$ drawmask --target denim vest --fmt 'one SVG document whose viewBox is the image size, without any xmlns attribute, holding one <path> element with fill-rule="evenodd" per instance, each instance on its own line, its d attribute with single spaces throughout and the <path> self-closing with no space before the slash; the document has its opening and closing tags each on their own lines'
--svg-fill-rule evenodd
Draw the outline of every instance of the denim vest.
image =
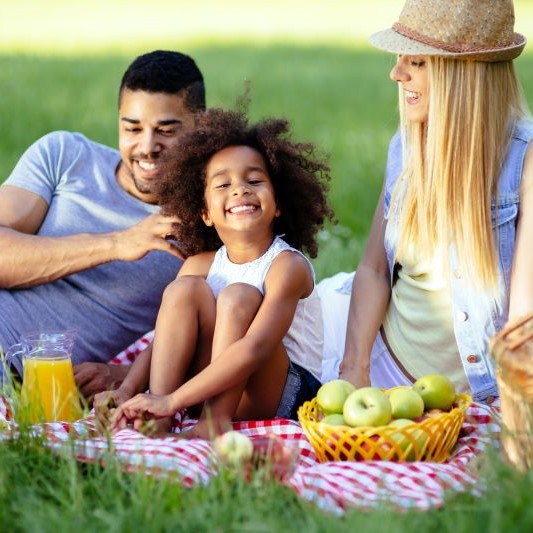
<svg viewBox="0 0 533 533">
<path fill-rule="evenodd" d="M 453 319 L 454 331 L 461 360 L 475 401 L 491 401 L 498 394 L 494 370 L 488 349 L 489 340 L 503 327 L 507 320 L 509 307 L 510 277 L 514 251 L 516 227 L 519 207 L 519 189 L 521 181 L 524 159 L 529 142 L 533 139 L 533 122 L 526 120 L 520 120 L 515 127 L 505 158 L 499 182 L 498 198 L 494 198 L 491 206 L 493 230 L 497 239 L 500 285 L 497 296 L 484 294 L 469 286 L 468 281 L 462 278 L 461 268 L 454 247 L 450 251 L 450 282 L 452 297 Z M 384 202 L 385 219 L 388 219 L 392 192 L 402 169 L 402 150 L 400 134 L 396 133 L 390 144 L 387 163 Z M 385 245 L 392 285 L 396 247 L 385 238 Z"/>
</svg>

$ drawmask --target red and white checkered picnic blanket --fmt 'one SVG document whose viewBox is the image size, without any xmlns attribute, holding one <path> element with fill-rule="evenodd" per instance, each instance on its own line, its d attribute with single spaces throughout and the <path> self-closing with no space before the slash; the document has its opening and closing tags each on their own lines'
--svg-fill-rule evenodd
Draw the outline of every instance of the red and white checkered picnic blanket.
<svg viewBox="0 0 533 533">
<path fill-rule="evenodd" d="M 469 469 L 469 463 L 487 447 L 496 444 L 499 434 L 498 407 L 473 403 L 469 408 L 458 441 L 448 462 L 441 464 L 426 462 L 401 463 L 385 461 L 319 463 L 311 446 L 298 422 L 284 419 L 234 423 L 234 429 L 241 431 L 252 438 L 272 433 L 294 442 L 300 449 L 298 464 L 293 475 L 284 482 L 295 490 L 298 495 L 326 510 L 340 513 L 351 507 L 371 508 L 385 501 L 398 507 L 424 509 L 441 506 L 447 491 L 482 493 L 483 488 L 479 484 L 473 469 Z M 112 436 L 112 452 L 127 471 L 141 470 L 149 475 L 174 477 L 186 486 L 207 482 L 218 472 L 209 441 L 168 438 L 156 439 L 147 437 L 131 429 L 123 429 Z M 94 437 L 94 417 L 90 416 L 72 424 L 50 423 L 35 427 L 47 435 L 50 446 L 57 449 L 72 445 L 77 459 L 86 462 L 103 462 L 110 452 L 109 441 L 104 437 Z M 140 340 L 115 358 L 114 363 L 127 363 L 132 361 L 139 350 L 146 346 L 150 340 L 149 336 Z M 177 431 L 189 428 L 196 421 L 178 416 L 176 422 Z M 8 404 L 0 398 L 0 419 L 9 419 Z"/>
</svg>

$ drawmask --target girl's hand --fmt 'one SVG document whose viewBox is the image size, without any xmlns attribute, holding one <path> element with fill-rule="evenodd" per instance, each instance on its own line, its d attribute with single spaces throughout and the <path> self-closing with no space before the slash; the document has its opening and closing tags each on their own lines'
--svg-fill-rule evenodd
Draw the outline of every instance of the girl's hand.
<svg viewBox="0 0 533 533">
<path fill-rule="evenodd" d="M 144 394 L 138 394 L 118 407 L 113 415 L 112 422 L 112 428 L 116 430 L 125 428 L 129 425 L 133 424 L 133 428 L 141 431 L 149 420 L 162 418 L 172 416 L 176 413 L 177 409 L 173 404 L 171 395 L 166 395 L 160 396 L 146 393 Z"/>
<path fill-rule="evenodd" d="M 129 391 L 118 388 L 120 389 L 101 392 L 95 395 L 93 404 L 95 411 L 96 428 L 99 433 L 105 433 L 110 428 L 116 408 L 131 398 L 133 396 Z"/>
</svg>

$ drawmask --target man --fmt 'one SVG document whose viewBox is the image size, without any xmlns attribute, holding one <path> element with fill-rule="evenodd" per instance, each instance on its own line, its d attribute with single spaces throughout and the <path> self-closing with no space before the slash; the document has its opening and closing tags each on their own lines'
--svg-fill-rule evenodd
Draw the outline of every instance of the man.
<svg viewBox="0 0 533 533">
<path fill-rule="evenodd" d="M 0 326 L 0 344 L 5 348 L 19 341 L 21 333 L 34 330 L 78 330 L 73 356 L 76 380 L 82 393 L 88 396 L 121 382 L 127 369 L 106 364 L 114 355 L 153 327 L 164 287 L 175 277 L 182 262 L 181 252 L 168 238 L 177 219 L 160 216 L 154 187 L 162 171 L 164 155 L 175 147 L 182 131 L 193 126 L 195 113 L 205 109 L 205 92 L 202 74 L 191 57 L 176 52 L 155 51 L 136 58 L 124 74 L 119 91 L 119 151 L 93 142 L 79 133 L 53 132 L 34 143 L 24 154 L 0 190 Z M 22 375 L 22 361 L 14 360 L 10 366 Z"/>
</svg>

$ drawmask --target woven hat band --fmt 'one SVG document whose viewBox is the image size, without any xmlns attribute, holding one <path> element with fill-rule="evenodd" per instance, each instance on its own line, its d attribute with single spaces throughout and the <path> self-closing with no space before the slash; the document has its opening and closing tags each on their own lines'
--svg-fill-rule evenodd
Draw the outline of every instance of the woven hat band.
<svg viewBox="0 0 533 533">
<path fill-rule="evenodd" d="M 462 44 L 451 44 L 422 34 L 398 22 L 395 22 L 392 27 L 396 32 L 408 38 L 444 51 L 459 54 L 473 52 L 479 52 L 494 49 L 494 45 L 488 46 L 475 46 L 464 43 Z"/>
</svg>

